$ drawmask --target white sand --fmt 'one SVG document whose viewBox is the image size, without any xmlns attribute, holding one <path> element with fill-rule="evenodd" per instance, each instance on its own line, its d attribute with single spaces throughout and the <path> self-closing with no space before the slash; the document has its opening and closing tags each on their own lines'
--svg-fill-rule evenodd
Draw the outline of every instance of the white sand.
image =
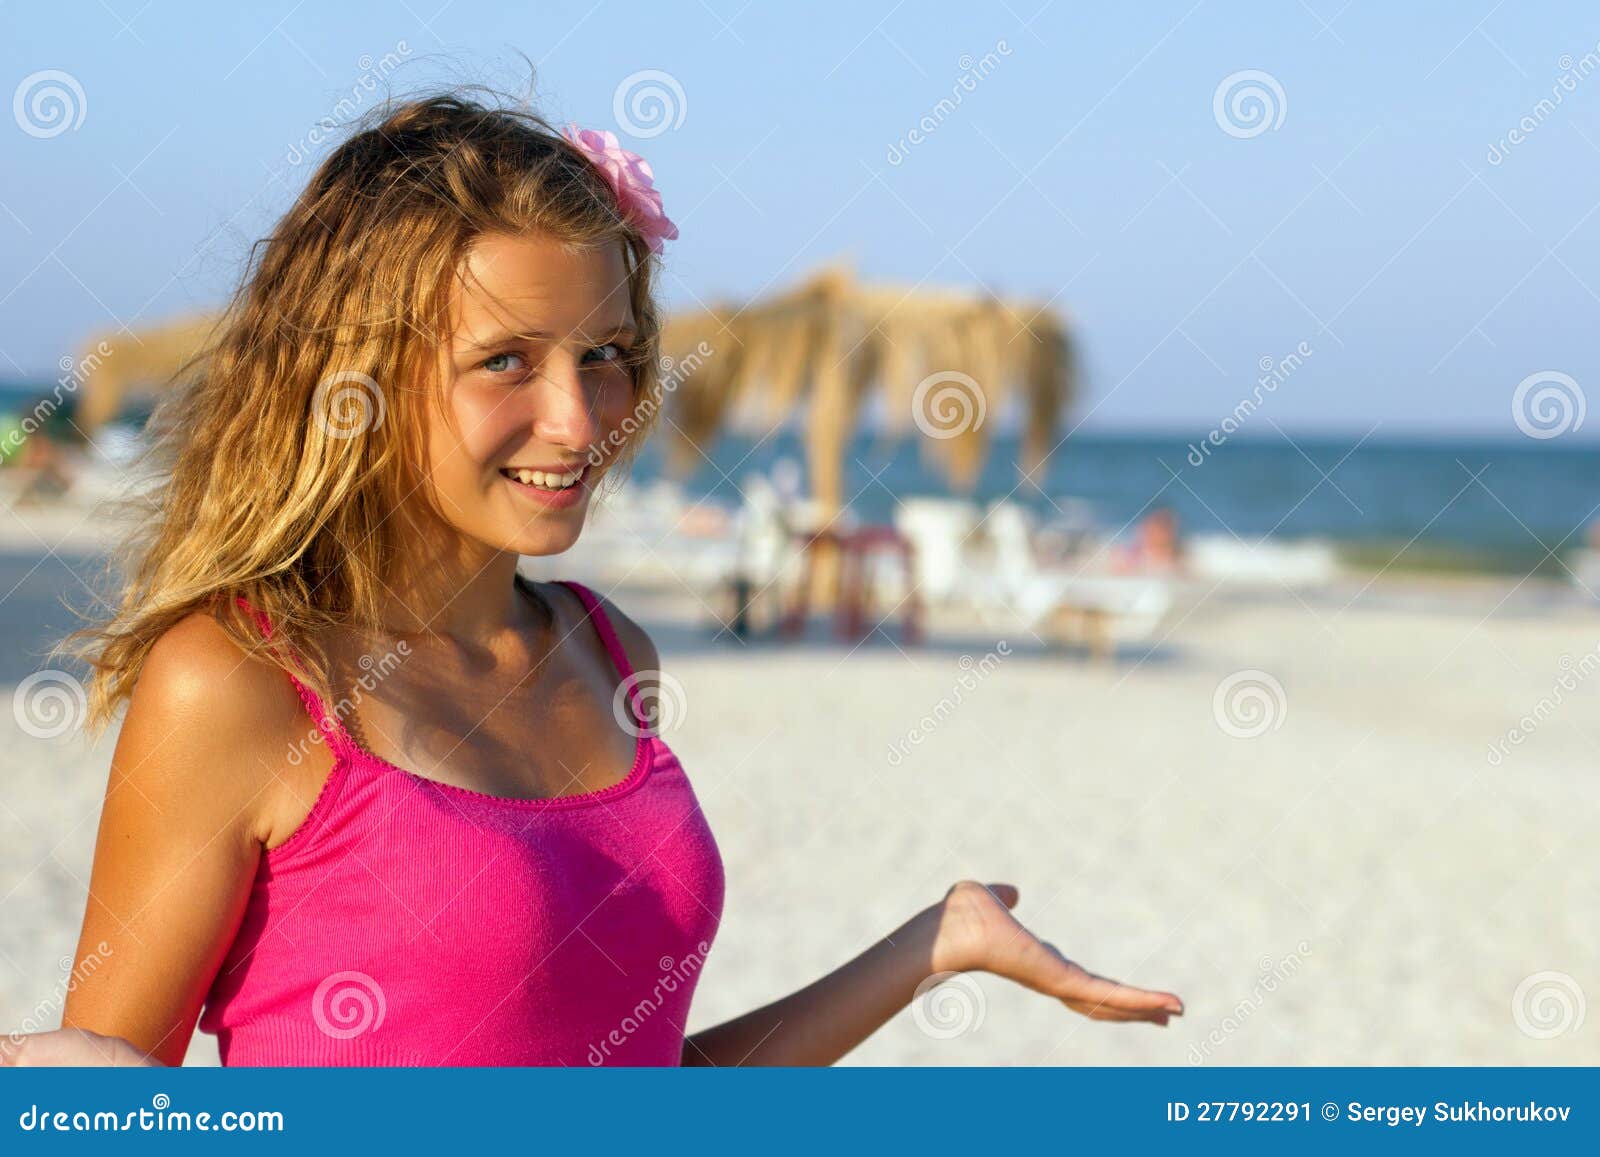
<svg viewBox="0 0 1600 1157">
<path fill-rule="evenodd" d="M 1306 598 L 1212 598 L 1193 605 L 1156 655 L 1102 668 L 1009 641 L 1013 653 L 961 691 L 962 701 L 898 767 L 887 757 L 892 744 L 959 687 L 963 649 L 977 660 L 996 640 L 902 653 L 881 640 L 853 652 L 828 641 L 801 648 L 710 642 L 681 617 L 685 600 L 620 590 L 612 596 L 655 632 L 667 665 L 687 690 L 684 724 L 667 735 L 695 781 L 728 863 L 729 894 L 723 931 L 703 977 L 692 1028 L 718 1021 L 798 987 L 863 947 L 963 876 L 1021 885 L 1023 918 L 1069 955 L 1112 976 L 1181 993 L 1189 1013 L 1169 1029 L 1092 1023 L 986 975 L 965 996 L 982 1004 L 982 1023 L 946 1040 L 904 1013 L 851 1057 L 852 1062 L 934 1064 L 1460 1064 L 1600 1063 L 1600 1010 L 1567 1034 L 1540 1040 L 1519 1027 L 1512 997 L 1525 978 L 1547 971 L 1571 977 L 1570 1000 L 1600 996 L 1600 844 L 1595 843 L 1598 666 L 1495 768 L 1488 747 L 1555 691 L 1563 660 L 1596 655 L 1600 615 L 1547 586 L 1488 583 L 1409 585 L 1386 579 L 1344 611 L 1360 584 Z M 80 920 L 108 749 L 30 738 L 0 711 L 0 1028 L 50 1007 Z M 1285 689 L 1281 726 L 1249 740 L 1225 734 L 1212 714 L 1218 682 L 1244 668 L 1268 671 Z M 1532 1029 L 1561 1008 L 1535 993 L 1522 1020 Z M 213 1041 L 198 1037 L 190 1063 L 215 1059 Z"/>
</svg>

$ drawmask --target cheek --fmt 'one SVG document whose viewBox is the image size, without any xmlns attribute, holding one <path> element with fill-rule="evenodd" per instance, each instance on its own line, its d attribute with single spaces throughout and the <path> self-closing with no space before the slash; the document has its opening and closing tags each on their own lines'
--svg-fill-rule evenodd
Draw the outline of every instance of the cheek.
<svg viewBox="0 0 1600 1157">
<path fill-rule="evenodd" d="M 600 392 L 597 416 L 600 423 L 607 432 L 618 430 L 630 416 L 638 420 L 635 391 L 631 379 L 618 374 L 617 380 L 605 384 Z"/>
<path fill-rule="evenodd" d="M 448 469 L 455 477 L 481 473 L 487 463 L 493 460 L 505 444 L 525 428 L 526 424 L 514 405 L 509 402 L 503 390 L 477 388 L 463 383 L 453 391 L 450 400 L 450 413 L 455 428 L 447 433 L 454 450 Z"/>
</svg>

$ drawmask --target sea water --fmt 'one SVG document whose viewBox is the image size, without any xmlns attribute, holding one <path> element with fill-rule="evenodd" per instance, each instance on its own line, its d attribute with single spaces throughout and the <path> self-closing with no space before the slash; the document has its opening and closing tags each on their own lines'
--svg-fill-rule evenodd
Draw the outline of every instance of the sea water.
<svg viewBox="0 0 1600 1157">
<path fill-rule="evenodd" d="M 970 497 L 982 504 L 1009 497 L 1047 519 L 1075 509 L 1071 499 L 1084 500 L 1103 530 L 1130 529 L 1151 510 L 1164 507 L 1176 514 L 1182 532 L 1334 540 L 1350 555 L 1388 556 L 1404 547 L 1410 564 L 1561 573 L 1556 557 L 1587 545 L 1588 527 L 1600 517 L 1600 443 L 1563 439 L 1432 439 L 1373 436 L 1311 436 L 1235 437 L 1201 455 L 1192 454 L 1194 439 L 1179 434 L 1156 436 L 1077 432 L 1063 441 L 1038 471 L 1025 478 L 1019 470 L 1020 439 L 996 437 Z M 896 441 L 862 434 L 846 450 L 845 490 L 853 510 L 867 521 L 888 521 L 899 498 L 951 492 L 916 436 Z M 753 471 L 770 471 L 782 458 L 804 463 L 803 440 L 798 430 L 784 429 L 766 437 L 728 433 L 707 449 L 709 459 L 684 481 L 689 491 L 737 504 L 742 477 Z M 644 482 L 661 474 L 664 437 L 659 436 L 637 464 L 636 476 Z"/>
</svg>

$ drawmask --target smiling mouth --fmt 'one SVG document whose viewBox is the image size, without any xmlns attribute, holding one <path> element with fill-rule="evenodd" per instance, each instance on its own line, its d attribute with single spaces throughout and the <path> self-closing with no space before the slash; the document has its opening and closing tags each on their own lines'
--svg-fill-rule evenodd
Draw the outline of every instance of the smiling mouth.
<svg viewBox="0 0 1600 1157">
<path fill-rule="evenodd" d="M 499 472 L 505 478 L 535 489 L 556 492 L 567 490 L 579 485 L 588 472 L 588 466 L 584 465 L 576 470 L 567 472 L 558 472 L 513 468 L 501 468 Z"/>
</svg>

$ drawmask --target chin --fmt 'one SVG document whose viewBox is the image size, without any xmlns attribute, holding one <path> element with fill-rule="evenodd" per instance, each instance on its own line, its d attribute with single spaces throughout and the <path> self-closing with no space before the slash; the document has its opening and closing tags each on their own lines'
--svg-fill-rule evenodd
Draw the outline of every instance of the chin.
<svg viewBox="0 0 1600 1157">
<path fill-rule="evenodd" d="M 579 539 L 584 524 L 586 506 L 564 512 L 561 517 L 541 518 L 523 525 L 513 526 L 504 538 L 504 549 L 523 556 L 540 556 L 560 554 L 571 548 Z"/>
<path fill-rule="evenodd" d="M 510 484 L 500 480 L 491 492 L 481 496 L 472 509 L 464 502 L 455 507 L 463 517 L 451 519 L 457 532 L 499 551 L 525 556 L 543 556 L 560 554 L 570 549 L 579 539 L 594 497 L 592 490 L 574 488 L 573 502 L 552 503 L 521 493 L 499 489 Z"/>
</svg>

